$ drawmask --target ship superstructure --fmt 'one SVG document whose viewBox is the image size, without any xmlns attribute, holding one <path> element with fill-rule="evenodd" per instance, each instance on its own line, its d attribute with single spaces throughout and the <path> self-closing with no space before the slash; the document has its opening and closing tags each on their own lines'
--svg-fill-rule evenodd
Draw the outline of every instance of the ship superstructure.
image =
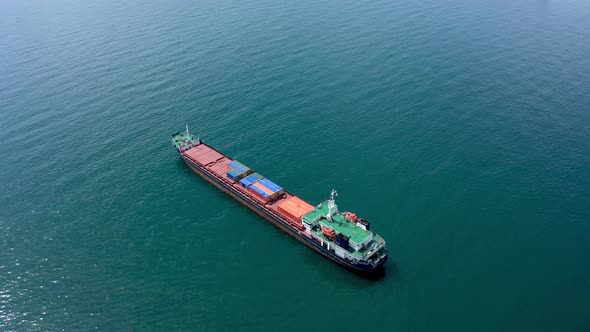
<svg viewBox="0 0 590 332">
<path fill-rule="evenodd" d="M 385 241 L 378 235 L 371 231 L 369 222 L 350 212 L 340 212 L 336 203 L 337 192 L 333 190 L 328 200 L 315 206 L 308 203 L 241 163 L 229 157 L 203 142 L 197 137 L 190 134 L 187 126 L 186 132 L 172 134 L 172 142 L 179 154 L 190 168 L 207 180 L 283 230 L 324 256 L 345 267 L 358 272 L 371 273 L 379 271 L 387 259 L 388 253 Z"/>
</svg>

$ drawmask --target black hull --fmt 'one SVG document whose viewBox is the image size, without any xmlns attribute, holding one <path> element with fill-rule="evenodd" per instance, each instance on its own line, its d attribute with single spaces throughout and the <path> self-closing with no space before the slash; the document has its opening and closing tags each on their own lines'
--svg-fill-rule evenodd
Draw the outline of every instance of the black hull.
<svg viewBox="0 0 590 332">
<path fill-rule="evenodd" d="M 180 153 L 180 155 L 186 164 L 195 172 L 208 181 L 272 223 L 279 228 L 303 243 L 320 254 L 343 267 L 362 275 L 374 275 L 383 271 L 383 266 L 388 257 L 384 257 L 378 265 L 374 266 L 367 264 L 354 263 L 337 256 L 317 241 L 306 236 L 302 235 L 301 231 L 294 227 L 285 219 L 268 211 L 266 208 L 234 188 L 231 184 L 227 183 Z"/>
</svg>

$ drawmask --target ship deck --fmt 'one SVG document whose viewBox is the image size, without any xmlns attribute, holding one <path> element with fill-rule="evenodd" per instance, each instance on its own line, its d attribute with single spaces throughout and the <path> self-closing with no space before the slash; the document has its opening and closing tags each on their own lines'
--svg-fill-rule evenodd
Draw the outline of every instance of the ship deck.
<svg viewBox="0 0 590 332">
<path fill-rule="evenodd" d="M 278 207 L 283 201 L 288 199 L 293 196 L 293 195 L 285 190 L 283 195 L 280 198 L 270 202 L 266 202 L 261 198 L 255 195 L 253 195 L 246 189 L 239 185 L 239 182 L 235 182 L 227 178 L 226 174 L 228 169 L 228 164 L 234 160 L 204 143 L 202 143 L 183 152 L 184 155 L 198 164 L 215 174 L 218 178 L 231 185 L 236 190 L 244 194 L 258 202 L 259 204 L 280 215 L 285 219 L 290 221 L 292 225 L 298 229 L 302 229 L 301 222 L 293 219 L 279 211 Z"/>
<path fill-rule="evenodd" d="M 361 228 L 349 221 L 339 214 L 335 214 L 333 217 L 333 222 L 326 220 L 320 222 L 325 225 L 333 228 L 337 233 L 341 233 L 349 237 L 353 241 L 357 243 L 361 243 L 368 237 L 372 234 L 372 233 Z M 328 214 L 329 209 L 327 203 L 322 203 L 321 206 L 316 206 L 315 210 L 312 211 L 306 214 L 305 218 L 314 219 L 322 215 L 324 216 Z"/>
</svg>

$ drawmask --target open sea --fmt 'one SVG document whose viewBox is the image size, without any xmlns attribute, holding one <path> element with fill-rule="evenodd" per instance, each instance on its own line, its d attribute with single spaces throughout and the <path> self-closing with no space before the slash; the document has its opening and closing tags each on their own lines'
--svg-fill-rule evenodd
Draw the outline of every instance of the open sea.
<svg viewBox="0 0 590 332">
<path fill-rule="evenodd" d="M 293 0 L 88 0 L 5 0 L 0 3 L 0 331 L 371 331 L 533 331 L 590 332 L 590 2 L 583 0 Z M 373 229 L 387 240 L 391 256 L 378 280 L 363 279 L 325 259 L 200 178 L 184 165 L 169 142 L 171 134 L 187 125 L 204 140 L 313 204 L 328 198 L 331 188 L 339 191 L 338 205 L 371 221 Z"/>
</svg>

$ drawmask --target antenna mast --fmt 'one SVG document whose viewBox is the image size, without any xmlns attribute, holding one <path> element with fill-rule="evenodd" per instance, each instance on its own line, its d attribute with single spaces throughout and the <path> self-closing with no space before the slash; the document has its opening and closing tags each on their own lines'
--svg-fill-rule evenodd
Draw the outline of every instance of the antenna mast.
<svg viewBox="0 0 590 332">
<path fill-rule="evenodd" d="M 327 217 L 328 220 L 333 221 L 332 215 L 337 212 L 337 208 L 335 202 L 335 197 L 338 195 L 336 190 L 333 189 L 331 192 L 330 198 L 328 202 L 328 209 L 329 209 Z"/>
</svg>

